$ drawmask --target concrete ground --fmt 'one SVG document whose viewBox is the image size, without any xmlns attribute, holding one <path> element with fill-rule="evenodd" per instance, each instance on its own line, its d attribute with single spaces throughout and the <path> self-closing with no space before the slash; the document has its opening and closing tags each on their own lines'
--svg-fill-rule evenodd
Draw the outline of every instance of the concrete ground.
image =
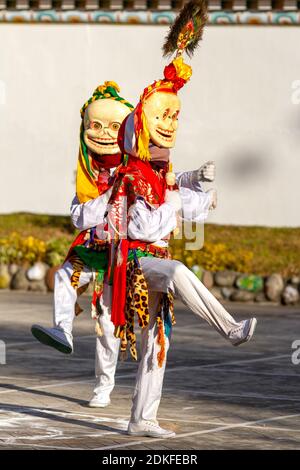
<svg viewBox="0 0 300 470">
<path fill-rule="evenodd" d="M 300 365 L 291 364 L 292 342 L 300 338 L 300 308 L 229 304 L 228 309 L 240 320 L 255 313 L 258 319 L 257 332 L 253 341 L 238 348 L 233 348 L 211 328 L 181 305 L 177 305 L 177 324 L 174 329 L 159 415 L 160 424 L 177 432 L 176 437 L 168 440 L 130 437 L 125 432 L 129 415 L 135 374 L 137 365 L 129 360 L 118 365 L 116 387 L 112 395 L 112 405 L 104 409 L 91 409 L 86 406 L 93 389 L 94 346 L 93 323 L 87 310 L 75 321 L 75 352 L 73 356 L 66 356 L 40 344 L 30 335 L 31 323 L 51 324 L 52 295 L 1 291 L 0 296 L 0 339 L 6 343 L 6 365 L 0 365 L 0 449 L 181 449 L 300 449 Z M 86 296 L 82 302 L 87 306 L 88 300 Z"/>
</svg>

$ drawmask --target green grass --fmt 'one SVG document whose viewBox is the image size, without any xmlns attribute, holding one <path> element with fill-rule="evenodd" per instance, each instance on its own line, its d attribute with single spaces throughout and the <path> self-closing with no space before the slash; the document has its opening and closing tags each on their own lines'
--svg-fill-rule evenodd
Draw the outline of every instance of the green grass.
<svg viewBox="0 0 300 470">
<path fill-rule="evenodd" d="M 245 249 L 253 252 L 252 271 L 258 274 L 266 275 L 275 272 L 279 272 L 286 277 L 295 274 L 300 274 L 300 228 L 282 228 L 234 226 L 207 224 L 205 230 L 205 240 L 214 243 L 225 243 L 230 251 L 234 251 L 237 247 Z"/>
<path fill-rule="evenodd" d="M 242 249 L 250 251 L 254 254 L 251 266 L 251 271 L 257 274 L 265 275 L 274 272 L 281 272 L 285 277 L 295 274 L 300 274 L 300 228 L 279 228 L 257 227 L 233 226 L 210 224 L 205 225 L 205 241 L 215 244 L 220 243 L 225 244 L 229 252 L 234 253 L 236 249 Z M 16 232 L 25 237 L 31 235 L 45 241 L 61 238 L 72 241 L 76 232 L 71 224 L 69 216 L 58 216 L 22 213 L 15 213 L 17 214 L 0 215 L 0 238 L 9 237 L 11 232 Z"/>
<path fill-rule="evenodd" d="M 23 235 L 24 237 L 31 236 L 42 239 L 46 241 L 56 238 L 66 237 L 71 240 L 76 232 L 71 223 L 69 216 L 45 215 L 41 214 L 21 213 L 12 213 L 14 214 L 0 215 L 0 238 L 8 237 L 12 231 Z"/>
</svg>

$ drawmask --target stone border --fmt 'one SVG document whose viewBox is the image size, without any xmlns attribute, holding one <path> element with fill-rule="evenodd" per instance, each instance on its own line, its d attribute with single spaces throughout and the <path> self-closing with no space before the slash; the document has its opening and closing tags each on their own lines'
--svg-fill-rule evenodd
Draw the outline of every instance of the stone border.
<svg viewBox="0 0 300 470">
<path fill-rule="evenodd" d="M 219 271 L 214 273 L 207 271 L 203 271 L 199 266 L 195 265 L 191 269 L 203 283 L 213 294 L 219 300 L 224 300 L 242 302 L 259 302 L 257 303 L 273 302 L 285 305 L 292 305 L 299 304 L 300 300 L 300 276 L 294 276 L 288 279 L 284 279 L 280 274 L 276 273 L 264 277 L 259 275 L 240 273 L 232 271 Z"/>
<path fill-rule="evenodd" d="M 262 303 L 271 302 L 286 305 L 294 305 L 300 303 L 300 276 L 294 276 L 288 279 L 284 279 L 281 275 L 275 273 L 265 277 L 257 275 L 240 273 L 233 271 L 224 271 L 212 272 L 203 270 L 200 266 L 194 265 L 191 269 L 195 274 L 212 293 L 219 300 L 223 300 L 237 302 L 255 302 Z M 15 264 L 8 265 L 0 264 L 0 289 L 25 290 L 39 292 L 53 291 L 54 287 L 54 277 L 58 267 L 50 267 L 46 264 L 42 262 L 36 262 L 34 265 L 29 267 L 19 266 Z"/>
<path fill-rule="evenodd" d="M 120 10 L 96 10 L 92 11 L 76 10 L 70 10 L 66 11 L 51 9 L 49 10 L 0 10 L 0 23 L 75 23 L 124 24 L 168 25 L 173 23 L 177 13 L 173 11 L 160 11 L 142 10 L 138 11 Z M 300 25 L 300 11 L 268 11 L 264 12 L 256 11 L 218 11 L 209 13 L 209 25 L 288 25 L 293 26 Z"/>
</svg>

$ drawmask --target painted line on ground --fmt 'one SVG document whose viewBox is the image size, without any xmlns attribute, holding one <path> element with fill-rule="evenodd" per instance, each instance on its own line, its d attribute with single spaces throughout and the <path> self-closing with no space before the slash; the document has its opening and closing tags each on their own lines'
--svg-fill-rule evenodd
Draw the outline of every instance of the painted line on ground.
<svg viewBox="0 0 300 470">
<path fill-rule="evenodd" d="M 255 425 L 257 424 L 271 422 L 276 420 L 280 420 L 294 418 L 300 416 L 300 414 L 290 415 L 280 416 L 241 423 L 230 425 L 219 426 L 219 427 L 208 430 L 197 431 L 179 434 L 173 437 L 167 439 L 181 440 L 187 437 L 192 437 L 192 436 L 208 434 L 216 433 L 230 430 L 235 429 L 249 427 L 249 425 Z M 141 445 L 147 443 L 156 442 L 160 442 L 166 440 L 163 438 L 149 438 L 146 440 L 141 440 L 117 445 L 100 447 L 91 450 L 105 450 L 121 448 L 132 447 L 137 445 Z"/>
<path fill-rule="evenodd" d="M 230 361 L 227 361 L 223 363 L 219 363 L 205 364 L 193 366 L 180 366 L 166 369 L 166 374 L 170 373 L 175 372 L 182 370 L 192 369 L 195 370 L 211 368 L 218 366 L 219 367 L 225 365 L 244 364 L 262 362 L 267 362 L 283 358 L 290 357 L 290 355 L 276 355 L 274 356 L 265 356 L 260 358 Z M 58 382 L 41 386 L 37 386 L 31 387 L 32 390 L 36 390 L 43 389 L 59 387 L 78 384 L 81 383 L 86 383 L 94 381 L 94 377 L 93 379 L 85 379 L 72 381 L 62 382 Z M 136 376 L 136 372 L 127 374 L 116 375 L 116 379 L 128 378 Z M 22 391 L 11 389 L 13 390 L 0 391 L 0 394 L 11 393 L 22 393 Z"/>
<path fill-rule="evenodd" d="M 243 394 L 233 393 L 219 392 L 221 393 L 215 392 L 194 390 L 190 387 L 186 389 L 177 388 L 171 387 L 173 388 L 164 387 L 163 389 L 164 393 L 169 392 L 175 392 L 173 391 L 185 393 L 188 395 L 195 395 L 211 397 L 230 398 L 235 398 L 248 399 L 250 398 L 262 400 L 269 400 L 295 402 L 300 402 L 300 398 L 291 398 L 287 396 L 275 396 L 255 394 L 249 394 L 247 393 Z M 130 389 L 134 388 L 134 385 L 121 385 L 117 385 L 121 388 L 126 388 Z"/>
<path fill-rule="evenodd" d="M 62 387 L 70 385 L 75 385 L 75 384 L 92 382 L 96 379 L 92 378 L 94 379 L 85 379 L 74 381 L 62 382 L 58 382 L 46 385 L 34 386 L 29 389 L 25 391 L 20 390 L 10 389 L 6 391 L 0 391 L 0 394 L 13 393 L 27 393 L 31 391 L 29 390 L 41 390 L 51 388 Z"/>
<path fill-rule="evenodd" d="M 22 380 L 22 381 L 26 380 L 31 381 L 35 381 L 35 383 L 37 379 L 33 378 L 29 378 L 20 376 L 13 376 L 15 377 L 9 376 L 0 376 L 0 379 L 15 380 Z"/>
<path fill-rule="evenodd" d="M 195 423 L 204 425 L 217 426 L 216 428 L 179 434 L 173 438 L 175 441 L 179 438 L 183 438 L 191 436 L 200 435 L 219 432 L 237 428 L 241 428 L 254 429 L 259 431 L 294 432 L 300 432 L 300 429 L 296 429 L 267 426 L 258 426 L 258 424 L 263 424 L 269 422 L 295 418 L 300 416 L 299 414 L 279 416 L 241 423 L 228 423 L 212 421 L 179 420 L 172 418 L 160 418 L 161 421 L 183 422 L 189 424 Z M 61 434 L 62 430 L 57 430 L 58 436 L 49 436 L 49 434 L 42 436 L 19 436 L 7 438 L 6 442 L 0 443 L 0 446 L 30 446 L 36 448 L 71 449 L 85 449 L 85 447 L 61 446 L 59 444 L 51 446 L 46 444 L 20 443 L 14 441 L 24 439 L 37 440 L 43 439 L 64 440 L 68 440 L 81 439 L 86 437 L 97 438 L 107 436 L 114 436 L 119 435 L 119 438 L 130 438 L 125 434 L 120 434 L 119 430 L 115 430 L 99 433 L 93 433 L 65 436 Z M 127 424 L 119 418 L 113 418 L 108 414 L 103 417 L 78 413 L 59 412 L 53 413 L 48 410 L 42 409 L 38 411 L 54 416 L 58 415 L 66 417 L 77 416 L 88 418 L 94 418 L 93 422 L 106 423 Z M 101 450 L 130 447 L 151 442 L 165 441 L 162 438 L 156 439 L 147 438 L 147 440 L 122 443 L 115 445 L 92 449 L 95 450 Z M 14 414 L 21 414 L 18 412 L 10 411 Z"/>
<path fill-rule="evenodd" d="M 263 376 L 270 377 L 291 378 L 295 378 L 299 379 L 300 377 L 300 368 L 299 370 L 299 374 L 289 374 L 279 373 L 273 372 L 275 373 L 269 372 L 261 372 L 253 371 L 242 369 L 236 369 L 222 368 L 214 367 L 214 371 L 218 371 L 226 373 L 231 372 L 229 373 L 240 374 L 250 375 Z"/>
</svg>

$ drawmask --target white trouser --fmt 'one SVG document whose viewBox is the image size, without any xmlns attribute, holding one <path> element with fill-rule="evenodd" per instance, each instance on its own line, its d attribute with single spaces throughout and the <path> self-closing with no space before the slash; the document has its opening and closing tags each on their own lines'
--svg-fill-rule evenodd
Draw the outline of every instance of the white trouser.
<svg viewBox="0 0 300 470">
<path fill-rule="evenodd" d="M 165 366 L 158 368 L 157 363 L 157 331 L 155 319 L 156 308 L 159 297 L 158 292 L 168 292 L 169 289 L 173 291 L 176 297 L 180 298 L 188 308 L 205 320 L 223 336 L 228 337 L 230 330 L 238 325 L 232 317 L 204 286 L 194 274 L 179 261 L 154 258 L 141 258 L 140 262 L 149 288 L 149 305 L 150 321 L 149 326 L 142 331 L 142 347 L 135 391 L 133 399 L 132 418 L 134 422 L 145 419 L 155 421 L 160 400 Z M 113 335 L 114 328 L 110 321 L 110 289 L 106 286 L 103 297 L 103 313 L 99 318 L 104 335 L 97 338 L 96 347 L 96 385 L 94 392 L 98 394 L 103 393 L 108 397 L 114 386 L 114 379 L 119 347 L 119 341 Z M 77 297 L 76 292 L 69 283 L 73 270 L 72 266 L 68 262 L 56 273 L 54 321 L 56 326 L 60 326 L 70 333 L 74 317 L 74 308 Z M 79 287 L 92 280 L 92 272 L 85 267 L 80 276 Z"/>
<path fill-rule="evenodd" d="M 120 340 L 114 336 L 114 326 L 110 319 L 111 294 L 112 286 L 105 285 L 103 296 L 101 302 L 102 312 L 99 321 L 103 335 L 96 338 L 95 370 L 96 382 L 94 390 L 94 394 L 99 396 L 102 395 L 104 400 L 108 400 L 115 384 L 115 372 L 117 364 L 119 352 Z"/>
<path fill-rule="evenodd" d="M 114 387 L 115 381 L 115 371 L 117 363 L 119 350 L 119 339 L 115 338 L 114 333 L 114 327 L 110 319 L 111 291 L 111 286 L 106 286 L 101 301 L 102 313 L 99 320 L 103 334 L 104 335 L 96 337 L 95 369 L 96 383 L 94 393 L 98 395 L 103 394 L 104 398 L 108 398 Z M 73 273 L 73 268 L 70 262 L 67 261 L 55 274 L 54 307 L 53 323 L 55 327 L 60 327 L 67 333 L 72 334 L 73 322 L 75 315 L 75 304 L 77 300 L 77 291 L 72 287 L 70 279 Z M 78 287 L 88 284 L 93 278 L 93 273 L 86 265 L 80 274 Z"/>
<path fill-rule="evenodd" d="M 149 325 L 141 330 L 141 350 L 139 354 L 140 360 L 136 379 L 136 383 L 133 398 L 131 413 L 131 422 L 138 423 L 145 420 L 149 421 L 157 422 L 156 419 L 162 393 L 162 389 L 167 356 L 167 352 L 169 348 L 169 339 L 165 337 L 165 356 L 164 361 L 161 367 L 158 366 L 157 355 L 161 348 L 157 342 L 158 330 L 156 319 L 156 315 L 160 294 L 149 290 Z"/>
</svg>

